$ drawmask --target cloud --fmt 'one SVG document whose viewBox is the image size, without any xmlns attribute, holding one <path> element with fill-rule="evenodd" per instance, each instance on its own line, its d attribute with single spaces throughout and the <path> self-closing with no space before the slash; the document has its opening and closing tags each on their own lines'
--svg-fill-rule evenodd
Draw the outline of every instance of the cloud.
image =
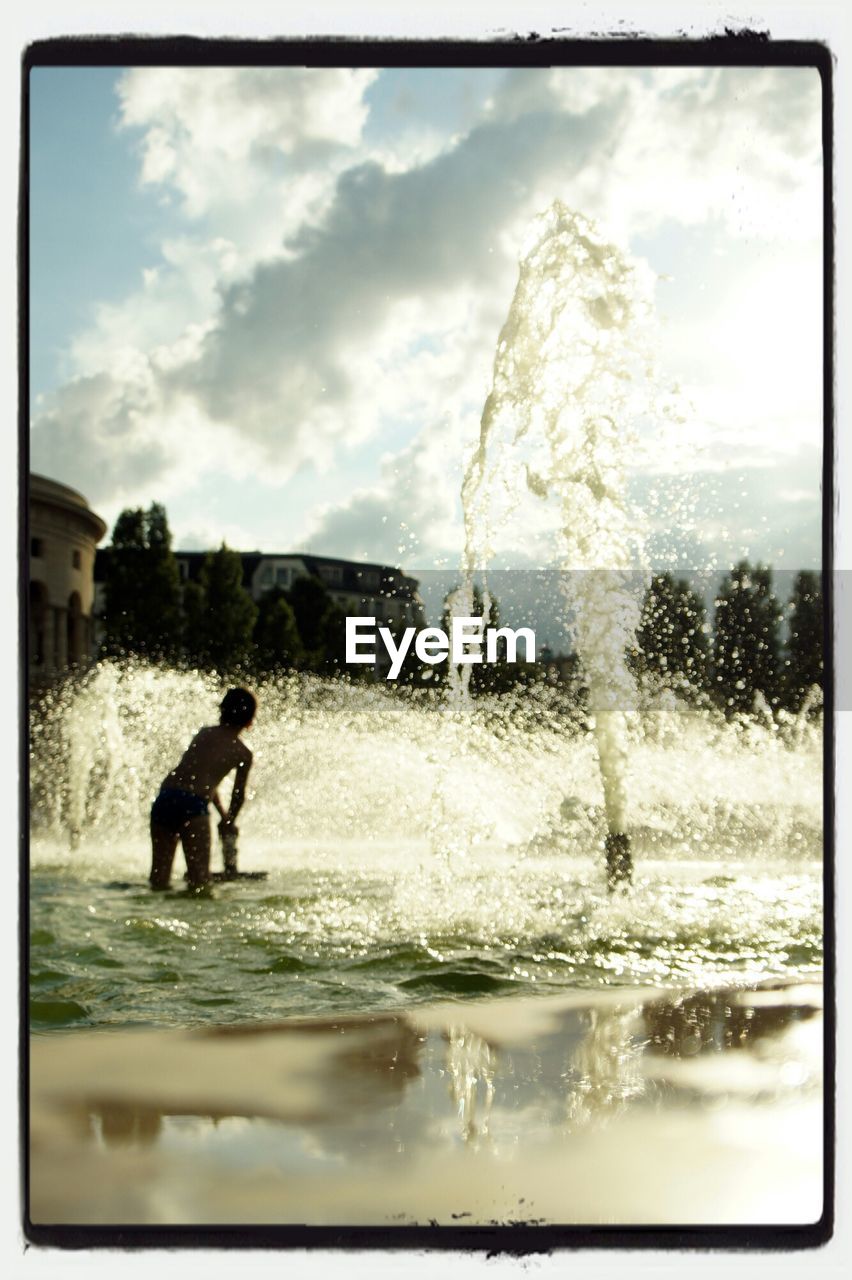
<svg viewBox="0 0 852 1280">
<path fill-rule="evenodd" d="M 420 567 L 438 562 L 444 557 L 455 559 L 463 538 L 458 485 L 447 481 L 462 472 L 464 447 L 471 426 L 453 412 L 414 439 L 406 448 L 383 457 L 378 484 L 357 490 L 339 504 L 329 504 L 317 511 L 307 531 L 306 542 L 317 553 L 336 554 L 343 547 L 350 558 L 381 561 Z"/>
<path fill-rule="evenodd" d="M 347 170 L 338 180 L 335 198 L 320 225 L 302 228 L 287 246 L 294 256 L 258 265 L 250 279 L 226 289 L 215 325 L 206 335 L 200 359 L 179 380 L 197 396 L 211 417 L 236 424 L 267 446 L 279 462 L 290 453 L 296 466 L 324 439 L 349 433 L 354 402 L 353 355 L 370 360 L 364 339 L 375 340 L 378 357 L 395 329 L 394 307 L 413 299 L 439 313 L 444 297 L 465 286 L 508 295 L 516 266 L 500 240 L 508 222 L 532 214 L 540 189 L 581 169 L 615 126 L 613 113 L 595 110 L 584 116 L 527 116 L 506 125 L 480 125 L 452 150 L 416 169 L 391 175 L 372 161 Z M 384 408 L 381 382 L 373 386 L 371 427 L 377 427 Z"/>
<path fill-rule="evenodd" d="M 719 219 L 733 237 L 759 236 L 762 241 L 808 239 L 821 233 L 821 190 L 820 83 L 817 71 L 805 68 L 700 67 L 612 70 L 602 77 L 594 69 L 558 68 L 551 71 L 550 92 L 568 108 L 578 110 L 597 93 L 605 101 L 616 96 L 625 103 L 624 127 L 606 165 L 591 174 L 586 196 L 595 205 L 595 214 L 616 234 L 626 238 L 652 230 L 668 218 L 688 226 Z"/>
<path fill-rule="evenodd" d="M 106 372 L 77 377 L 46 398 L 31 431 L 31 463 L 35 471 L 60 478 L 83 492 L 108 520 L 123 505 L 137 505 L 185 494 L 198 486 L 204 475 L 225 469 L 236 475 L 244 475 L 260 463 L 249 447 L 235 459 L 230 457 L 232 439 L 221 428 L 202 417 L 190 399 L 170 393 L 153 362 L 137 355 L 135 361 L 125 360 L 119 377 Z"/>
<path fill-rule="evenodd" d="M 151 429 L 152 388 L 149 380 L 142 378 L 133 383 L 101 373 L 72 381 L 51 398 L 40 416 L 32 438 L 31 459 L 34 470 L 56 476 L 80 489 L 96 504 L 117 494 L 129 492 L 129 476 L 137 486 L 159 479 L 169 461 L 169 448 Z"/>
<path fill-rule="evenodd" d="M 318 547 L 388 558 L 388 531 L 406 523 L 436 553 L 458 537 L 456 504 L 464 449 L 474 436 L 498 331 L 513 291 L 520 240 L 531 217 L 557 197 L 603 221 L 625 243 L 669 225 L 721 225 L 726 237 L 802 245 L 797 278 L 804 281 L 811 266 L 809 243 L 819 232 L 819 85 L 815 72 L 785 68 L 516 69 L 507 73 L 457 134 L 432 120 L 383 141 L 379 127 L 368 129 L 372 69 L 138 68 L 121 78 L 120 126 L 140 147 L 140 180 L 179 202 L 187 234 L 168 238 L 142 284 L 124 305 L 100 308 L 94 327 L 77 336 L 72 352 L 76 377 L 37 414 L 33 429 L 33 459 L 102 502 L 154 488 L 159 495 L 214 471 L 283 483 L 306 464 L 344 473 L 348 457 L 369 442 L 377 457 L 375 479 L 318 513 L 308 534 Z M 725 309 L 675 325 L 673 363 L 694 377 L 701 435 L 711 444 L 725 433 L 754 428 L 754 449 L 761 451 L 761 387 L 780 419 L 794 376 L 800 318 L 786 307 L 775 258 L 749 284 L 771 294 L 771 326 L 762 333 L 744 291 L 738 329 Z M 790 414 L 789 440 L 800 439 Z M 784 377 L 770 376 L 780 358 Z"/>
<path fill-rule="evenodd" d="M 251 202 L 259 185 L 273 176 L 283 156 L 300 166 L 327 159 L 331 149 L 356 147 L 368 114 L 363 95 L 378 73 L 369 69 L 293 67 L 287 68 L 138 68 L 130 71 L 119 81 L 120 119 L 122 127 L 142 129 L 141 182 L 174 187 L 182 198 L 185 213 L 196 218 L 222 202 Z"/>
</svg>

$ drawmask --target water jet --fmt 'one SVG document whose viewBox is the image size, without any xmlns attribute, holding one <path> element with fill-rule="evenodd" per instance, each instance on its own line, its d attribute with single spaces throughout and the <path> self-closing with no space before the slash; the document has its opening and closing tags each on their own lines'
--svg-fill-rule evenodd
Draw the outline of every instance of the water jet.
<svg viewBox="0 0 852 1280">
<path fill-rule="evenodd" d="M 642 521 L 627 499 L 625 476 L 627 453 L 639 417 L 654 410 L 655 392 L 651 345 L 653 306 L 649 274 L 601 235 L 591 222 L 556 200 L 534 223 L 523 248 L 516 289 L 497 342 L 491 385 L 481 416 L 479 438 L 462 482 L 465 540 L 458 608 L 469 612 L 475 574 L 483 581 L 497 545 L 527 498 L 551 505 L 550 553 L 562 571 L 562 588 L 574 642 L 586 674 L 607 819 L 606 856 L 608 885 L 629 882 L 626 779 L 627 721 L 635 707 L 635 688 L 625 658 L 639 618 L 635 571 L 643 564 Z M 464 691 L 468 677 L 462 670 L 456 687 Z"/>
<path fill-rule="evenodd" d="M 608 832 L 605 838 L 605 848 L 607 879 L 607 886 L 610 892 L 623 885 L 629 885 L 632 878 L 632 859 L 630 847 L 630 838 L 626 833 L 614 832 Z"/>
<path fill-rule="evenodd" d="M 464 479 L 464 572 L 453 615 L 491 614 L 487 581 L 481 610 L 473 608 L 473 583 L 507 547 L 522 546 L 561 570 L 559 593 L 589 691 L 581 707 L 566 686 L 536 681 L 501 694 L 466 698 L 471 665 L 452 669 L 451 696 L 281 671 L 258 684 L 260 711 L 249 737 L 255 760 L 245 817 L 245 863 L 269 870 L 263 882 L 240 876 L 205 900 L 148 891 L 148 817 L 155 788 L 191 732 L 214 716 L 223 691 L 214 675 L 140 662 L 100 662 L 85 676 L 46 693 L 31 717 L 31 977 L 34 1026 L 168 1024 L 372 1011 L 485 992 L 504 995 L 656 982 L 686 986 L 818 974 L 822 956 L 822 727 L 815 707 L 784 737 L 772 718 L 746 721 L 672 699 L 639 708 L 625 653 L 639 610 L 635 567 L 642 564 L 641 522 L 625 496 L 631 423 L 654 400 L 645 341 L 651 317 L 648 281 L 584 219 L 558 205 L 535 224 L 497 351 L 478 444 Z M 528 507 L 548 516 L 538 545 L 523 539 Z M 69 856 L 70 830 L 82 833 Z"/>
</svg>

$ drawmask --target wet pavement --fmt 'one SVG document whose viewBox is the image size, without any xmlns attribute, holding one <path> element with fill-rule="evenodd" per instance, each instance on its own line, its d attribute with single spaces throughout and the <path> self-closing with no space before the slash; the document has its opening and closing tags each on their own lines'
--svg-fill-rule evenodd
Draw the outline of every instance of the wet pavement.
<svg viewBox="0 0 852 1280">
<path fill-rule="evenodd" d="M 822 994 L 819 985 L 767 985 L 756 988 L 701 991 L 610 990 L 553 997 L 438 1004 L 392 1014 L 222 1026 L 188 1031 L 105 1031 L 34 1036 L 31 1041 L 30 1217 L 35 1224 L 145 1224 L 473 1225 L 494 1224 L 807 1224 L 822 1213 Z"/>
</svg>

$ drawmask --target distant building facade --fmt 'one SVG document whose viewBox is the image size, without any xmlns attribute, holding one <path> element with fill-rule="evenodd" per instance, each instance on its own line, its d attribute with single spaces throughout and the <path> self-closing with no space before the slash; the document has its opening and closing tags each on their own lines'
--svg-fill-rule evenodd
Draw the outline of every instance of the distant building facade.
<svg viewBox="0 0 852 1280">
<path fill-rule="evenodd" d="M 410 626 L 425 627 L 424 607 L 418 591 L 419 583 L 397 568 L 373 563 L 363 563 L 305 553 L 269 553 L 253 551 L 241 553 L 244 588 L 256 602 L 267 592 L 277 587 L 288 592 L 299 577 L 314 577 L 323 583 L 332 601 L 348 616 L 372 616 L 381 624 L 396 628 Z M 176 551 L 175 555 L 182 583 L 199 580 L 208 551 Z M 110 548 L 105 548 L 98 553 L 95 565 L 95 612 L 100 613 L 103 607 L 105 567 Z"/>
<path fill-rule="evenodd" d="M 84 497 L 69 487 L 39 475 L 31 474 L 29 480 L 29 670 L 31 679 L 50 678 L 72 667 L 85 665 L 91 661 L 96 645 L 94 621 L 95 597 L 94 573 L 97 544 L 106 534 L 106 525 L 89 507 Z"/>
<path fill-rule="evenodd" d="M 288 591 L 299 577 L 314 577 L 322 582 L 332 600 L 344 614 L 371 616 L 386 625 L 424 627 L 423 606 L 418 593 L 418 581 L 404 574 L 400 569 L 373 563 L 362 563 L 304 553 L 265 553 L 254 551 L 241 553 L 243 569 L 243 586 L 257 603 L 266 592 L 276 587 Z M 207 552 L 175 551 L 182 581 L 198 580 Z"/>
</svg>

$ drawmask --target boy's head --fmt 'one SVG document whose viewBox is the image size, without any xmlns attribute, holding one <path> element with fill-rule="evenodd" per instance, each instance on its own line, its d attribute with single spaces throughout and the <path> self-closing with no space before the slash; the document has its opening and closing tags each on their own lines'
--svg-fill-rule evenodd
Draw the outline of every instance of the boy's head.
<svg viewBox="0 0 852 1280">
<path fill-rule="evenodd" d="M 253 694 L 244 688 L 231 688 L 226 694 L 220 704 L 220 724 L 236 728 L 247 728 L 253 721 L 257 706 L 257 701 Z"/>
</svg>

